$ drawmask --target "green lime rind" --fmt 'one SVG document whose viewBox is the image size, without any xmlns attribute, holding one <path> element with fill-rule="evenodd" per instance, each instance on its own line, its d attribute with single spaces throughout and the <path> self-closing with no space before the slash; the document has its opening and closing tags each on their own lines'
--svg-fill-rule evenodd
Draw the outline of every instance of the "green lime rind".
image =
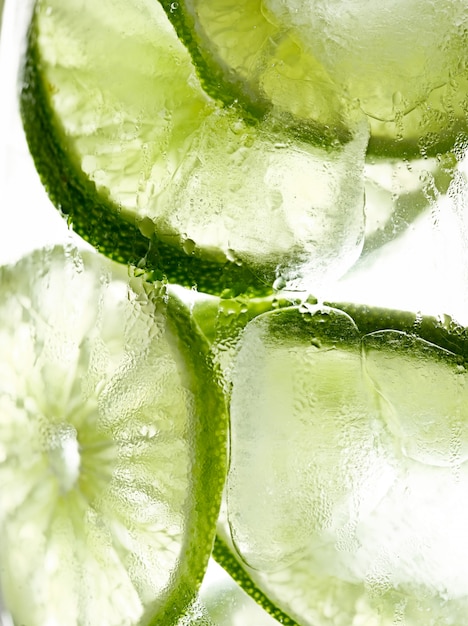
<svg viewBox="0 0 468 626">
<path fill-rule="evenodd" d="M 331 141 L 347 142 L 351 136 L 340 118 L 346 109 L 345 100 L 353 101 L 353 93 L 346 95 L 343 90 L 335 86 L 323 67 L 301 50 L 301 35 L 288 25 L 282 28 L 275 24 L 275 16 L 265 14 L 265 7 L 258 2 L 244 2 L 235 5 L 236 22 L 229 22 L 233 8 L 229 2 L 211 3 L 208 7 L 199 0 L 159 0 L 181 39 L 189 50 L 203 86 L 214 99 L 229 105 L 236 104 L 242 108 L 246 120 L 259 120 L 274 109 L 277 115 L 279 110 L 257 82 L 256 72 L 269 72 L 274 64 L 289 63 L 290 57 L 275 57 L 275 52 L 267 53 L 267 46 L 283 45 L 286 37 L 297 44 L 295 64 L 311 62 L 312 72 L 317 68 L 315 93 L 323 90 L 329 96 L 329 111 L 337 110 L 334 116 L 326 120 L 326 111 L 300 119 L 287 109 L 288 77 L 280 69 L 276 81 L 284 81 L 284 94 L 280 117 L 285 124 L 302 139 L 327 144 Z M 467 76 L 462 72 L 446 84 L 433 89 L 425 102 L 416 104 L 412 110 L 392 121 L 382 121 L 368 116 L 371 133 L 368 148 L 369 158 L 386 158 L 411 159 L 436 156 L 453 150 L 457 141 L 462 141 L 468 132 L 466 108 Z M 223 37 L 217 30 L 218 24 L 209 24 L 210 10 L 212 19 L 220 18 L 226 29 Z M 244 66 L 241 71 L 235 65 L 250 54 L 252 67 Z M 242 39 L 246 52 L 238 55 L 239 46 L 234 35 Z M 265 57 L 258 50 L 259 46 L 265 46 Z M 245 23 L 250 25 L 248 30 L 241 30 Z M 263 69 L 259 69 L 256 62 L 263 63 Z M 309 95 L 303 94 L 304 103 L 313 92 Z M 308 74 L 307 81 L 315 80 Z M 237 20 L 241 25 L 237 32 Z M 271 95 L 276 93 L 276 86 Z"/>
<path fill-rule="evenodd" d="M 24 620 L 36 625 L 49 606 L 66 612 L 66 623 L 73 624 L 77 613 L 84 614 L 99 598 L 100 589 L 107 602 L 99 602 L 100 622 L 133 624 L 137 613 L 139 625 L 174 624 L 189 610 L 204 576 L 212 548 L 226 471 L 227 409 L 206 341 L 198 330 L 186 305 L 163 285 L 147 282 L 142 272 L 111 261 L 97 253 L 59 246 L 34 252 L 13 265 L 0 268 L 0 282 L 3 292 L 1 345 L 2 455 L 2 518 L 3 598 L 11 612 L 20 611 Z M 72 431 L 77 434 L 79 462 L 72 472 L 54 451 L 57 439 L 48 439 L 58 424 L 58 438 Z M 24 574 L 32 568 L 45 582 L 32 581 L 27 601 L 23 599 Z M 121 616 L 107 597 L 117 580 L 120 600 L 127 605 Z M 28 558 L 19 557 L 15 533 L 26 530 L 25 542 Z M 56 560 L 66 548 L 70 560 Z M 140 557 L 140 539 L 149 555 Z M 145 573 L 152 582 L 151 592 L 145 585 Z M 44 524 L 48 541 L 43 545 Z M 18 463 L 22 453 L 30 456 Z"/>
<path fill-rule="evenodd" d="M 222 299 L 214 297 L 204 298 L 194 302 L 191 311 L 194 320 L 203 334 L 211 345 L 219 341 L 220 334 L 225 337 L 236 337 L 250 320 L 263 313 L 292 305 L 291 301 L 284 297 L 271 296 L 263 298 L 249 298 L 243 297 Z M 310 301 L 314 301 L 311 296 Z"/>
<path fill-rule="evenodd" d="M 217 534 L 214 545 L 212 555 L 216 561 L 247 594 L 261 606 L 264 610 L 281 624 L 288 626 L 299 626 L 298 623 L 273 603 L 268 597 L 254 582 L 230 549 L 225 541 Z"/>
<path fill-rule="evenodd" d="M 416 335 L 423 339 L 468 359 L 468 328 L 461 325 L 447 315 L 436 317 L 408 311 L 396 310 L 347 302 L 324 301 L 323 305 L 346 312 L 354 321 L 362 335 L 381 330 L 396 330 Z M 263 314 L 274 314 L 286 309 L 294 310 L 302 306 L 285 297 L 251 298 L 220 299 L 215 297 L 200 300 L 192 306 L 192 314 L 195 322 L 214 350 L 217 344 L 224 341 L 228 336 L 234 339 L 239 338 L 246 325 L 253 319 Z M 307 301 L 308 305 L 317 306 L 317 299 L 310 297 Z"/>
<path fill-rule="evenodd" d="M 47 93 L 47 87 L 41 76 L 41 63 L 34 21 L 29 32 L 26 58 L 23 74 L 23 87 L 21 92 L 20 107 L 26 138 L 40 178 L 51 200 L 77 232 L 100 252 L 118 262 L 138 265 L 148 252 L 149 242 L 132 223 L 123 224 L 122 218 L 113 204 L 107 202 L 96 193 L 95 185 L 81 173 L 76 163 L 76 158 L 65 149 L 63 133 L 52 109 Z"/>
<path fill-rule="evenodd" d="M 453 78 L 449 83 L 432 91 L 425 102 L 421 103 L 396 122 L 383 122 L 374 119 L 370 119 L 371 132 L 368 147 L 368 155 L 375 158 L 417 159 L 423 157 L 435 157 L 457 150 L 459 145 L 463 145 L 468 135 L 468 118 L 466 108 L 466 96 L 468 88 L 468 78 L 465 72 Z"/>
<path fill-rule="evenodd" d="M 347 270 L 359 254 L 363 231 L 364 184 L 361 175 L 368 132 L 361 122 L 351 142 L 324 150 L 313 143 L 293 140 L 288 129 L 277 117 L 248 126 L 236 108 L 222 106 L 203 91 L 188 50 L 181 42 L 161 5 L 150 0 L 105 0 L 104 5 L 72 0 L 64 5 L 57 0 L 38 0 L 31 25 L 21 96 L 21 109 L 27 139 L 40 175 L 55 205 L 64 213 L 75 230 L 111 258 L 154 271 L 154 278 L 229 297 L 244 293 L 251 296 L 268 294 L 284 283 L 297 290 Z"/>
<path fill-rule="evenodd" d="M 297 323 L 297 310 L 301 305 L 281 295 L 264 298 L 244 298 L 222 299 L 215 297 L 202 298 L 193 303 L 191 310 L 194 322 L 209 343 L 213 360 L 217 365 L 218 379 L 223 388 L 227 398 L 231 398 L 232 386 L 233 364 L 244 329 L 250 321 L 263 314 L 274 315 L 285 309 L 290 310 L 291 333 L 299 332 L 302 327 L 307 336 L 307 327 Z M 458 355 L 462 359 L 468 359 L 468 330 L 447 316 L 439 317 L 425 316 L 409 311 L 401 311 L 344 302 L 327 302 L 324 305 L 344 312 L 352 318 L 362 336 L 380 330 L 394 330 L 404 332 L 421 338 Z M 287 334 L 286 325 L 280 315 L 277 324 L 279 334 Z M 317 306 L 317 299 L 309 297 L 307 306 Z M 354 342 L 354 336 L 349 341 Z"/>
<path fill-rule="evenodd" d="M 106 256 L 120 263 L 131 264 L 152 271 L 154 280 L 164 278 L 169 282 L 197 288 L 201 291 L 235 296 L 240 293 L 267 295 L 272 290 L 248 268 L 232 262 L 218 263 L 187 254 L 178 247 L 169 245 L 154 236 L 150 239 L 144 236 L 138 226 L 137 221 L 133 220 L 109 199 L 97 192 L 95 184 L 83 173 L 79 165 L 77 156 L 70 151 L 67 140 L 50 102 L 47 85 L 41 75 L 41 60 L 34 19 L 28 35 L 28 47 L 24 69 L 20 106 L 26 138 L 40 178 L 52 202 L 66 218 L 73 230 Z"/>
<path fill-rule="evenodd" d="M 227 82 L 225 72 L 202 43 L 197 33 L 193 16 L 186 10 L 185 3 L 181 2 L 174 3 L 169 0 L 159 0 L 168 17 L 175 29 L 179 38 L 189 51 L 204 90 L 215 100 L 226 106 L 236 105 L 241 107 L 244 113 L 244 119 L 253 124 L 265 117 L 271 108 L 266 100 L 250 96 L 245 90 L 240 79 L 231 82 Z"/>
<path fill-rule="evenodd" d="M 463 358 L 468 360 L 468 328 L 461 325 L 447 315 L 436 317 L 410 311 L 402 311 L 347 302 L 338 302 L 324 301 L 323 306 L 345 312 L 354 322 L 361 336 L 383 330 L 394 330 L 409 334 L 434 344 Z M 281 330 L 281 317 L 286 315 L 291 326 L 291 330 L 305 339 L 308 333 L 307 316 L 310 310 L 308 303 L 302 309 L 300 305 L 292 306 L 283 301 L 283 306 L 274 305 L 274 310 L 266 311 L 262 314 L 279 317 L 274 324 L 279 334 Z M 320 309 L 315 299 L 310 299 L 310 306 Z M 347 337 L 343 334 L 339 340 L 346 343 Z M 333 326 L 329 326 L 325 330 L 334 332 Z M 354 342 L 354 337 L 350 337 L 350 341 Z"/>
<path fill-rule="evenodd" d="M 180 586 L 172 591 L 166 601 L 165 611 L 150 622 L 151 626 L 157 626 L 164 623 L 176 624 L 182 614 L 193 602 L 204 577 L 212 549 L 216 525 L 219 513 L 227 465 L 226 443 L 227 439 L 227 410 L 225 397 L 217 381 L 216 367 L 211 358 L 208 344 L 201 340 L 201 336 L 186 305 L 174 296 L 170 296 L 167 302 L 174 334 L 177 338 L 177 347 L 184 355 L 190 365 L 188 369 L 189 383 L 195 401 L 198 424 L 193 442 L 197 454 L 194 460 L 194 486 L 188 506 L 193 513 L 193 527 L 198 530 L 189 534 L 184 549 L 185 558 L 180 564 Z M 184 608 L 181 612 L 181 601 Z"/>
<path fill-rule="evenodd" d="M 344 311 L 353 319 L 362 335 L 382 330 L 394 330 L 411 334 L 451 352 L 463 358 L 468 360 L 468 328 L 461 325 L 447 315 L 437 317 L 427 316 L 409 311 L 400 311 L 351 303 L 340 303 L 328 302 L 325 305 Z"/>
</svg>

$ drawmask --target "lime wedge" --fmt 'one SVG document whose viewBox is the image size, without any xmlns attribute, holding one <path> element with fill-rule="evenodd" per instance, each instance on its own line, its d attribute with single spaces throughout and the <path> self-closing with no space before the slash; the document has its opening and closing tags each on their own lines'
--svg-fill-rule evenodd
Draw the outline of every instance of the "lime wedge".
<svg viewBox="0 0 468 626">
<path fill-rule="evenodd" d="M 0 548 L 2 597 L 16 624 L 76 626 L 86 624 L 113 626 L 175 623 L 192 601 L 203 576 L 210 555 L 225 472 L 225 403 L 208 362 L 206 346 L 181 303 L 123 267 L 96 254 L 56 248 L 36 252 L 14 265 L 0 269 L 0 400 L 2 417 L 0 443 Z"/>
<path fill-rule="evenodd" d="M 38 171 L 56 206 L 66 214 L 74 229 L 111 258 L 156 269 L 156 276 L 213 293 L 270 293 L 274 284 L 295 289 L 316 289 L 322 282 L 342 275 L 359 256 L 364 232 L 364 185 L 362 173 L 368 136 L 367 127 L 361 118 L 355 119 L 344 140 L 320 144 L 309 132 L 268 113 L 253 121 L 239 103 L 226 104 L 211 95 L 160 4 L 152 0 L 104 0 L 97 5 L 93 0 L 38 0 L 33 18 L 23 79 L 21 103 L 25 132 Z"/>
<path fill-rule="evenodd" d="M 465 555 L 468 545 L 465 531 L 468 519 L 464 495 L 468 487 L 468 424 L 464 409 L 468 401 L 468 332 L 449 321 L 418 317 L 409 313 L 373 311 L 365 307 L 345 307 L 347 311 L 325 306 L 307 305 L 264 313 L 247 324 L 240 340 L 232 374 L 230 464 L 227 487 L 227 522 L 221 520 L 216 554 L 223 564 L 266 609 L 272 605 L 301 626 L 364 624 L 390 626 L 399 622 L 417 626 L 433 623 L 468 624 L 468 596 L 464 583 L 468 574 Z M 237 570 L 242 567 L 247 580 Z"/>
</svg>

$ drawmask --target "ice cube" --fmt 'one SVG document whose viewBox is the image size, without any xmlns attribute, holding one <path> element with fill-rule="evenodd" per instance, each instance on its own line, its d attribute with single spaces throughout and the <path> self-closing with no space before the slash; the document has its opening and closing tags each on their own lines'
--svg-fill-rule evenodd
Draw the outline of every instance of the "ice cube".
<svg viewBox="0 0 468 626">
<path fill-rule="evenodd" d="M 359 100 L 363 109 L 369 116 L 384 120 L 392 120 L 411 109 L 426 98 L 433 89 L 449 82 L 451 78 L 464 71 L 468 56 L 465 40 L 467 17 L 466 3 L 461 0 L 386 0 L 382 3 L 369 0 L 265 0 L 266 7 L 275 17 L 294 29 L 301 40 L 323 65 L 337 85 L 343 85 L 350 98 Z"/>
</svg>

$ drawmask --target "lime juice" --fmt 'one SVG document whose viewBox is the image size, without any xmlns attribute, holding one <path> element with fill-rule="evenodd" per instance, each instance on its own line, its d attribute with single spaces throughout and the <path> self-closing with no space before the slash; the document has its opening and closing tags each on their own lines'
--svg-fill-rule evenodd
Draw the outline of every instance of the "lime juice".
<svg viewBox="0 0 468 626">
<path fill-rule="evenodd" d="M 465 0 L 388 0 L 380 5 L 364 0 L 34 0 L 27 20 L 15 112 L 19 113 L 34 169 L 49 197 L 42 212 L 49 219 L 54 204 L 67 223 L 59 246 L 44 246 L 0 266 L 0 487 L 0 596 L 15 626 L 254 626 L 277 623 L 304 626 L 468 626 L 467 559 L 468 357 L 468 184 L 466 178 L 468 6 Z M 210 555 L 227 573 L 237 598 L 245 591 L 259 607 L 208 590 Z M 31 219 L 19 224 L 14 196 L 1 209 L 15 218 L 7 228 L 23 243 L 34 228 Z M 5 150 L 4 181 L 11 168 Z M 381 268 L 390 268 L 391 286 Z"/>
</svg>

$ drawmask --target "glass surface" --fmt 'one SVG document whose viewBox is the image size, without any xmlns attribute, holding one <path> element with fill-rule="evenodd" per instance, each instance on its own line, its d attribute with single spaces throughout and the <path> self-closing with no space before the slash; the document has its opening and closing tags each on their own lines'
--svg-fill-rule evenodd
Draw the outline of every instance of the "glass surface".
<svg viewBox="0 0 468 626">
<path fill-rule="evenodd" d="M 345 275 L 322 286 L 320 295 L 324 301 L 362 303 L 441 317 L 450 316 L 461 325 L 468 324 L 468 160 L 461 148 L 453 179 L 444 194 L 437 190 L 437 178 L 440 174 L 440 163 L 435 159 L 424 160 L 413 168 L 405 193 L 414 186 L 418 197 L 426 196 L 423 209 L 412 219 L 407 221 L 396 237 L 389 237 L 387 242 L 371 246 Z M 0 0 L 1 22 L 0 55 L 0 264 L 9 263 L 17 260 L 29 251 L 47 244 L 71 241 L 84 248 L 90 247 L 74 234 L 50 202 L 38 177 L 27 147 L 18 108 L 18 73 L 24 49 L 25 35 L 31 8 L 31 0 L 4 0 Z M 212 559 L 200 592 L 200 599 L 205 611 L 204 623 L 216 626 L 272 626 L 279 623 L 262 610 Z M 369 213 L 379 217 L 379 203 L 395 202 L 395 189 L 400 188 L 412 166 L 388 163 L 366 164 L 366 175 Z M 0 621 L 3 626 L 14 626 L 5 612 Z M 372 215 L 368 222 L 368 233 L 373 232 Z M 420 168 L 415 177 L 414 168 Z M 430 198 L 430 189 L 436 190 Z"/>
</svg>

